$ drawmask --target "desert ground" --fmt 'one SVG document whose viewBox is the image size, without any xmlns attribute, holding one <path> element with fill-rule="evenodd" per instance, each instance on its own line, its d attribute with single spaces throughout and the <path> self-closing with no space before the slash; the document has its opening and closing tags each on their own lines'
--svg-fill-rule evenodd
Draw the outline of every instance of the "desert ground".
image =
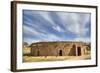
<svg viewBox="0 0 100 73">
<path fill-rule="evenodd" d="M 89 55 L 85 55 L 83 56 L 40 56 L 36 57 L 32 56 L 24 56 L 23 58 L 23 62 L 38 62 L 51 61 L 58 61 L 71 60 L 84 60 L 91 59 L 91 56 Z"/>
</svg>

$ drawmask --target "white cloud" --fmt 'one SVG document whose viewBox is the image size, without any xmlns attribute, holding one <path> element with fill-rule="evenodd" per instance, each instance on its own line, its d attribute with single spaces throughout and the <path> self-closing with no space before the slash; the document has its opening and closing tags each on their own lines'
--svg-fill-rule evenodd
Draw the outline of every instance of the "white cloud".
<svg viewBox="0 0 100 73">
<path fill-rule="evenodd" d="M 77 13 L 72 13 L 58 12 L 55 14 L 59 16 L 60 20 L 57 21 L 61 22 L 61 26 L 60 25 L 60 24 L 55 23 L 53 19 L 51 18 L 54 16 L 50 16 L 49 12 L 43 12 L 39 11 L 35 12 L 34 11 L 30 13 L 26 13 L 32 15 L 34 14 L 35 16 L 35 14 L 38 15 L 38 18 L 41 17 L 46 20 L 46 21 L 50 23 L 50 28 L 52 28 L 57 31 L 60 32 L 69 32 L 69 31 L 79 36 L 76 38 L 75 39 L 73 37 L 72 42 L 73 40 L 74 39 L 76 41 L 86 41 L 84 42 L 90 41 L 90 38 L 84 37 L 85 38 L 81 37 L 84 36 L 87 32 L 88 30 L 89 32 L 89 28 L 86 28 L 87 24 L 88 26 L 87 22 L 89 22 L 90 16 L 89 14 Z M 65 38 L 57 36 L 57 34 L 51 33 L 44 28 L 43 27 L 41 23 L 36 21 L 35 24 L 34 24 L 32 20 L 27 17 L 27 21 L 24 22 L 28 25 L 29 25 L 29 26 L 25 26 L 24 24 L 24 32 L 25 32 L 29 33 L 33 35 L 42 37 L 43 38 L 33 39 L 27 38 L 24 40 L 30 41 L 28 42 L 32 42 L 47 41 L 60 41 L 64 39 Z M 62 26 L 66 27 L 64 28 L 66 29 L 60 27 Z M 40 19 L 41 21 L 43 20 L 41 19 Z M 31 26 L 32 27 L 28 27 L 30 26 Z M 46 33 L 48 34 L 43 34 Z M 69 40 L 71 40 L 70 38 Z"/>
<path fill-rule="evenodd" d="M 90 29 L 85 27 L 87 26 L 85 25 L 89 25 L 87 23 L 89 22 L 90 16 L 89 14 L 84 14 L 86 13 L 82 14 L 84 13 L 58 13 L 56 14 L 60 17 L 63 24 L 66 28 L 66 30 L 71 32 L 80 36 L 87 34 L 85 33 Z"/>
<path fill-rule="evenodd" d="M 30 44 L 34 42 L 35 43 L 36 42 L 40 42 L 40 40 L 38 40 L 30 38 L 24 38 L 24 42 L 28 42 L 26 43 Z"/>
<path fill-rule="evenodd" d="M 44 35 L 44 37 L 36 39 L 30 38 L 26 38 L 28 37 L 24 38 L 24 42 L 26 42 L 26 41 L 30 44 L 31 43 L 40 42 L 43 41 L 41 42 L 46 42 L 50 41 L 48 42 L 53 41 L 61 41 L 61 37 L 59 37 L 54 34 L 48 34 Z"/>
<path fill-rule="evenodd" d="M 81 38 L 83 37 L 77 37 L 79 38 L 75 38 L 74 41 L 78 41 L 87 42 L 91 42 L 91 39 L 86 37 Z"/>
<path fill-rule="evenodd" d="M 37 35 L 35 34 L 39 34 L 37 31 L 29 27 L 24 25 L 23 27 L 24 31 L 25 32 L 33 34 Z"/>
<path fill-rule="evenodd" d="M 44 31 L 46 30 L 42 28 L 42 26 L 37 25 L 41 23 L 39 22 L 38 21 L 35 25 L 33 22 L 25 21 L 23 22 L 28 25 L 27 27 L 25 24 L 24 27 L 25 25 L 24 30 L 25 28 L 24 32 L 26 32 L 26 30 L 30 30 L 32 34 L 34 31 L 34 33 L 41 34 L 46 33 L 48 31 Z M 30 27 L 32 28 L 28 27 L 29 26 L 32 26 Z M 42 33 L 42 32 L 43 32 L 44 33 Z"/>
<path fill-rule="evenodd" d="M 43 38 L 39 39 L 39 41 L 45 41 L 43 42 L 52 41 L 61 41 L 61 37 L 58 36 L 54 34 L 48 34 L 50 33 L 46 34 L 45 34 Z"/>
<path fill-rule="evenodd" d="M 56 14 L 60 17 L 61 21 L 63 24 L 63 26 L 67 29 L 65 30 L 66 32 L 69 31 L 80 36 L 87 34 L 85 33 L 90 29 L 85 27 L 87 24 L 88 21 L 89 23 L 90 15 L 87 13 L 74 13 L 68 12 L 70 13 L 62 12 L 57 12 Z M 63 31 L 63 29 L 61 29 L 61 28 L 58 24 L 57 25 L 51 17 L 49 13 L 50 12 L 44 12 L 40 11 L 42 12 L 39 11 L 37 12 L 33 12 L 30 14 L 38 14 L 39 15 L 49 22 L 51 23 L 49 24 L 51 24 L 53 28 L 59 32 L 59 31 Z"/>
<path fill-rule="evenodd" d="M 64 30 L 59 26 L 53 26 L 53 29 L 59 32 L 64 32 Z"/>
<path fill-rule="evenodd" d="M 46 20 L 52 24 L 50 25 L 55 25 L 54 21 L 51 19 L 49 12 L 38 12 L 38 14 Z"/>
<path fill-rule="evenodd" d="M 53 29 L 59 32 L 63 32 L 64 30 L 57 24 L 56 24 L 50 15 L 49 12 L 37 12 L 37 14 L 38 14 L 43 18 L 50 23 Z"/>
<path fill-rule="evenodd" d="M 34 12 L 34 10 L 32 14 L 34 14 L 34 13 L 41 16 L 43 18 L 50 23 L 51 23 L 52 26 L 56 26 L 56 24 L 52 19 L 49 13 L 49 12 L 44 11 L 40 11 Z"/>
</svg>

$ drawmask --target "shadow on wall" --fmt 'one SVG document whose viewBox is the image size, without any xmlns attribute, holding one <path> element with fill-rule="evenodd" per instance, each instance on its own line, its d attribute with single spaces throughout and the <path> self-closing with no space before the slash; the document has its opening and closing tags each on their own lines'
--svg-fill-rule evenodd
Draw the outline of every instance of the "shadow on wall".
<svg viewBox="0 0 100 73">
<path fill-rule="evenodd" d="M 81 52 L 81 47 L 78 46 L 77 48 L 76 45 L 73 45 L 71 49 L 70 48 L 69 56 L 81 56 L 82 55 Z"/>
</svg>

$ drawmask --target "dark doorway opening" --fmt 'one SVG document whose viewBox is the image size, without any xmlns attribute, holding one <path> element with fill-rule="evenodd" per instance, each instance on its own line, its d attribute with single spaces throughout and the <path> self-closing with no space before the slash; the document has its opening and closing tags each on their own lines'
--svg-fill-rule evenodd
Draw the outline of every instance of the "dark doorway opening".
<svg viewBox="0 0 100 73">
<path fill-rule="evenodd" d="M 81 56 L 81 47 L 77 47 L 77 55 L 80 56 Z"/>
<path fill-rule="evenodd" d="M 59 50 L 59 56 L 62 56 L 62 50 Z"/>
<path fill-rule="evenodd" d="M 37 50 L 37 56 L 41 55 L 40 54 L 39 50 L 38 52 Z"/>
<path fill-rule="evenodd" d="M 71 56 L 77 56 L 76 50 L 76 46 L 75 43 L 72 47 L 71 54 Z"/>
</svg>

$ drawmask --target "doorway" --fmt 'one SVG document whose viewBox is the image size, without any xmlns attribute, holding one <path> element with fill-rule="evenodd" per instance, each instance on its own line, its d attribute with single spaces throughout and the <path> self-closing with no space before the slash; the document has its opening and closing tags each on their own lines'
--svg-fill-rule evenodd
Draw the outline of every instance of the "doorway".
<svg viewBox="0 0 100 73">
<path fill-rule="evenodd" d="M 62 56 L 62 50 L 59 50 L 59 56 Z"/>
<path fill-rule="evenodd" d="M 77 56 L 81 56 L 81 47 L 77 47 Z"/>
<path fill-rule="evenodd" d="M 40 56 L 40 53 L 38 49 L 37 54 L 37 56 Z"/>
</svg>

